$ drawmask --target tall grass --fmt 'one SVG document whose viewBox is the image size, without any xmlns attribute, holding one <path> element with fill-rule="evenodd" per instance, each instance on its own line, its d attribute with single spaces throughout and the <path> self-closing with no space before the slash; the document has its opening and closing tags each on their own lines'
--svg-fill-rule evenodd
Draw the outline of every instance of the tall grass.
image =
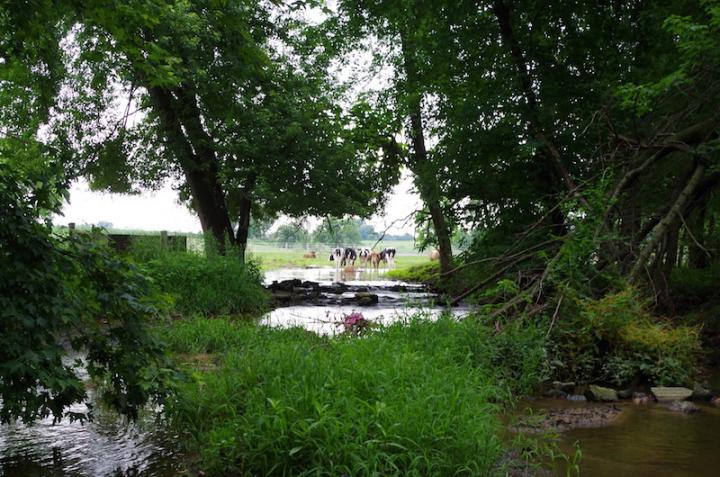
<svg viewBox="0 0 720 477">
<path fill-rule="evenodd" d="M 503 450 L 499 438 L 498 401 L 507 397 L 510 387 L 527 386 L 540 366 L 543 355 L 541 333 L 522 330 L 523 346 L 515 347 L 512 337 L 496 339 L 490 329 L 470 319 L 460 323 L 448 317 L 435 322 L 418 320 L 389 327 L 362 337 L 323 338 L 300 329 L 282 330 L 256 327 L 223 319 L 179 321 L 162 332 L 173 352 L 216 353 L 221 366 L 208 373 L 195 372 L 195 378 L 184 383 L 166 410 L 192 453 L 199 456 L 198 466 L 210 475 L 420 475 L 487 475 L 497 470 L 497 462 Z"/>
<path fill-rule="evenodd" d="M 206 255 L 190 252 L 169 250 L 162 247 L 158 241 L 148 241 L 136 240 L 130 252 L 131 256 L 142 265 L 146 272 L 154 281 L 161 292 L 171 297 L 172 306 L 175 313 L 188 316 L 197 314 L 207 316 L 253 313 L 263 309 L 267 306 L 267 295 L 262 286 L 262 275 L 257 265 L 251 261 L 245 262 L 236 254 L 231 252 L 225 255 L 213 254 Z"/>
</svg>

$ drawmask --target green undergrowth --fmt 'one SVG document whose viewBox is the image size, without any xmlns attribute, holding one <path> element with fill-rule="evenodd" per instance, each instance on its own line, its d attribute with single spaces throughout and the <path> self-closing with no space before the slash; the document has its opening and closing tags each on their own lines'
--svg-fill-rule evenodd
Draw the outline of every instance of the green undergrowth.
<svg viewBox="0 0 720 477">
<path fill-rule="evenodd" d="M 504 451 L 498 414 L 503 404 L 511 401 L 513 394 L 527 392 L 537 383 L 545 356 L 543 334 L 533 327 L 510 326 L 501 334 L 475 320 L 456 321 L 445 316 L 436 321 L 417 319 L 383 328 L 362 336 L 321 337 L 300 329 L 272 329 L 226 319 L 196 319 L 172 323 L 160 331 L 170 350 L 185 357 L 192 353 L 213 355 L 216 366 L 209 369 L 193 367 L 165 411 L 191 454 L 197 456 L 196 467 L 209 475 L 418 475 L 491 475 L 503 473 L 498 464 Z"/>
<path fill-rule="evenodd" d="M 439 262 L 434 261 L 411 266 L 406 268 L 400 268 L 388 271 L 385 275 L 389 278 L 411 282 L 418 282 L 433 285 L 437 284 L 439 275 Z"/>
<path fill-rule="evenodd" d="M 619 387 L 642 384 L 671 385 L 688 385 L 696 368 L 700 352 L 699 327 L 679 325 L 666 319 L 653 316 L 647 311 L 646 305 L 634 289 L 627 288 L 597 300 L 583 299 L 567 300 L 551 336 L 552 373 L 558 378 L 583 382 L 602 381 Z"/>
<path fill-rule="evenodd" d="M 164 250 L 150 242 L 146 243 L 139 241 L 129 253 L 140 264 L 147 275 L 152 278 L 160 292 L 167 296 L 173 313 L 185 316 L 196 315 L 212 316 L 234 314 L 253 314 L 268 307 L 268 296 L 262 286 L 262 275 L 257 265 L 251 261 L 244 262 L 237 254 L 230 253 L 226 255 L 212 254 L 207 256 L 192 252 Z"/>
</svg>

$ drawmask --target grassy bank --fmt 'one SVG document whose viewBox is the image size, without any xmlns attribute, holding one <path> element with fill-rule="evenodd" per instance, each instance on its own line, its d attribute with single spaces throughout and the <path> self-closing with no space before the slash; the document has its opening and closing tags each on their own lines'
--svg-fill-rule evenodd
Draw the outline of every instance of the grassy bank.
<svg viewBox="0 0 720 477">
<path fill-rule="evenodd" d="M 204 316 L 256 314 L 268 307 L 268 296 L 262 285 L 262 274 L 257 263 L 251 260 L 245 262 L 235 254 L 221 255 L 213 254 L 207 255 L 196 253 L 163 249 L 157 240 L 136 240 L 129 252 L 131 259 L 136 262 L 153 281 L 156 288 L 166 299 L 168 311 L 172 314 L 186 316 L 200 315 Z"/>
<path fill-rule="evenodd" d="M 186 363 L 191 377 L 181 385 L 174 400 L 166 407 L 172 422 L 182 436 L 191 455 L 197 456 L 196 466 L 211 475 L 487 475 L 496 472 L 504 449 L 500 439 L 499 403 L 508 401 L 513 392 L 527 391 L 538 379 L 544 352 L 542 334 L 534 329 L 509 328 L 499 336 L 473 319 L 459 323 L 447 317 L 435 322 L 419 320 L 391 326 L 362 337 L 323 338 L 299 329 L 274 330 L 225 319 L 179 321 L 159 331 L 171 351 Z"/>
</svg>

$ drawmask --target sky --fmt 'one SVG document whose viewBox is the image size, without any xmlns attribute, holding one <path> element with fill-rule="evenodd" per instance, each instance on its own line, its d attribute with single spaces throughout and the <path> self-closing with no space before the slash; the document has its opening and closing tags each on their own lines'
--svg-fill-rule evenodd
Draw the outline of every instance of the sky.
<svg viewBox="0 0 720 477">
<path fill-rule="evenodd" d="M 198 217 L 186 207 L 178 203 L 178 196 L 169 183 L 157 191 L 150 191 L 137 195 L 120 194 L 91 191 L 85 181 L 81 180 L 72 185 L 70 192 L 70 202 L 63 207 L 63 215 L 55 217 L 53 221 L 56 225 L 65 225 L 70 222 L 97 225 L 101 222 L 109 222 L 114 228 L 153 231 L 202 232 Z M 411 220 L 405 222 L 405 218 L 414 210 L 420 207 L 419 197 L 413 192 L 412 177 L 406 172 L 399 183 L 390 194 L 384 215 L 373 216 L 370 221 L 378 231 L 384 230 L 395 221 L 398 222 L 387 231 L 392 234 L 414 233 L 415 223 Z M 311 219 L 307 221 L 312 228 L 319 223 L 319 219 Z"/>
</svg>

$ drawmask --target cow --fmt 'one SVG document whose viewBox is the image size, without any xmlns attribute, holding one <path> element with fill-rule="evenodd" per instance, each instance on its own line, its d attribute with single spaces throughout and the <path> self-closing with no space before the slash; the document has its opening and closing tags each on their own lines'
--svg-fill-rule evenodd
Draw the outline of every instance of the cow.
<svg viewBox="0 0 720 477">
<path fill-rule="evenodd" d="M 331 250 L 331 254 L 330 255 L 329 260 L 335 262 L 336 268 L 340 269 L 342 259 L 344 255 L 344 249 L 340 248 L 335 248 Z"/>
<path fill-rule="evenodd" d="M 317 258 L 316 256 L 316 252 L 314 251 L 310 251 L 306 253 L 303 256 L 304 259 L 313 259 Z"/>
<path fill-rule="evenodd" d="M 439 260 L 440 256 L 440 252 L 437 250 L 435 249 L 430 252 L 430 257 L 429 257 L 431 261 L 435 261 Z"/>
<path fill-rule="evenodd" d="M 366 248 L 364 249 L 358 249 L 357 252 L 360 261 L 360 265 L 364 267 L 367 267 L 368 263 L 368 259 L 370 254 L 370 250 Z"/>
<path fill-rule="evenodd" d="M 357 255 L 354 249 L 350 248 L 345 248 L 337 247 L 332 250 L 329 259 L 331 261 L 335 261 L 336 265 L 336 268 L 345 267 L 349 263 L 352 267 L 356 259 Z"/>
<path fill-rule="evenodd" d="M 393 267 L 395 263 L 396 249 L 394 248 L 387 248 L 383 250 L 384 260 L 388 265 L 388 266 Z"/>
<path fill-rule="evenodd" d="M 380 263 L 382 259 L 381 258 L 380 253 L 373 251 L 368 255 L 367 261 L 370 265 L 373 268 L 377 271 Z"/>
<path fill-rule="evenodd" d="M 356 251 L 352 248 L 345 248 L 342 263 L 341 261 L 342 266 L 345 266 L 349 264 L 350 267 L 354 266 L 355 261 L 357 257 Z"/>
</svg>

